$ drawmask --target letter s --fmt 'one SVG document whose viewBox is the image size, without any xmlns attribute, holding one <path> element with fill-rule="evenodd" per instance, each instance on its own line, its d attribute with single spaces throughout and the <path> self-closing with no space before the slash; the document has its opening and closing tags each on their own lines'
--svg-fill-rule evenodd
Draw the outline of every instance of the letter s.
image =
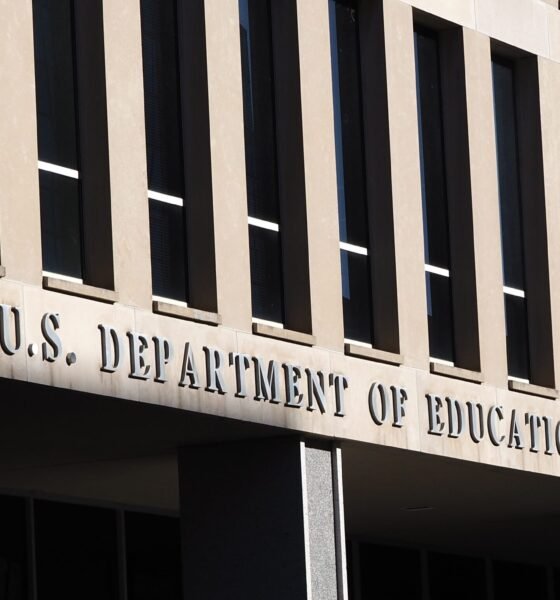
<svg viewBox="0 0 560 600">
<path fill-rule="evenodd" d="M 47 313 L 42 317 L 41 324 L 41 331 L 46 341 L 42 343 L 42 356 L 44 361 L 53 362 L 59 357 L 62 351 L 62 344 L 60 338 L 56 332 L 56 330 L 60 328 L 60 316 L 55 313 Z"/>
</svg>

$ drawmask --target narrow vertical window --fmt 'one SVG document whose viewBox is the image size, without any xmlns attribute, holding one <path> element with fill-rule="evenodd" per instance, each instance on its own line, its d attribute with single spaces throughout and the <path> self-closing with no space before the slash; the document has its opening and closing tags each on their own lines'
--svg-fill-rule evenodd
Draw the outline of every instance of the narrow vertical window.
<svg viewBox="0 0 560 600">
<path fill-rule="evenodd" d="M 152 278 L 153 311 L 166 313 L 167 304 L 174 304 L 186 309 L 190 306 L 215 313 L 217 306 L 212 184 L 204 0 L 141 0 L 141 14 L 146 135 Z"/>
<path fill-rule="evenodd" d="M 104 44 L 102 0 L 77 1 L 73 0 L 33 0 L 33 14 L 40 195 L 43 271 L 45 276 L 68 280 L 110 290 L 115 289 L 112 254 L 112 232 Z"/>
<path fill-rule="evenodd" d="M 364 171 L 364 150 L 362 109 L 361 68 L 358 11 L 354 0 L 329 0 L 331 38 L 337 174 L 342 286 L 343 298 L 344 332 L 347 343 L 355 341 L 373 345 L 371 282 L 371 270 L 369 252 L 368 212 Z"/>
<path fill-rule="evenodd" d="M 281 326 L 284 322 L 280 216 L 278 189 L 276 124 L 272 37 L 271 9 L 269 0 L 239 0 L 243 86 L 245 143 L 252 295 L 252 309 L 254 319 Z"/>
<path fill-rule="evenodd" d="M 72 0 L 33 0 L 37 108 L 39 167 L 43 269 L 46 273 L 69 277 L 79 282 L 83 281 L 82 252 L 82 217 L 79 150 L 78 145 L 78 119 L 75 54 L 74 13 Z"/>
<path fill-rule="evenodd" d="M 297 4 L 294 0 L 239 0 L 240 36 L 244 115 L 244 122 L 253 328 L 258 333 L 272 326 L 309 334 L 312 328 L 311 317 L 307 219 L 300 80 Z"/>
<path fill-rule="evenodd" d="M 522 224 L 523 220 L 520 185 L 520 173 L 515 88 L 515 63 L 493 57 L 492 63 L 497 154 L 500 206 L 504 301 L 505 301 L 508 371 L 510 378 L 516 378 L 528 383 L 530 376 L 530 368 L 528 338 L 528 321 L 527 314 L 523 235 Z"/>
<path fill-rule="evenodd" d="M 185 238 L 183 158 L 177 22 L 177 6 L 175 0 L 142 0 L 141 5 L 146 134 L 147 151 L 148 187 L 153 295 L 155 299 L 163 299 L 186 303 L 188 294 Z"/>
<path fill-rule="evenodd" d="M 422 196 L 424 227 L 424 246 L 428 315 L 430 357 L 435 360 L 453 364 L 455 360 L 449 234 L 448 209 L 443 123 L 441 78 L 440 69 L 440 52 L 437 34 L 422 28 L 415 28 L 415 42 L 416 74 Z"/>
</svg>

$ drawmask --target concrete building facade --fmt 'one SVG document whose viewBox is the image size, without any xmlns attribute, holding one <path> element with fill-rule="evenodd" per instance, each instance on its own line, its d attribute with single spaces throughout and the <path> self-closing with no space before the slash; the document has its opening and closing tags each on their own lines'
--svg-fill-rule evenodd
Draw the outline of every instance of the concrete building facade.
<svg viewBox="0 0 560 600">
<path fill-rule="evenodd" d="M 560 11 L 556 0 L 265 0 L 271 25 L 278 218 L 261 218 L 249 201 L 247 90 L 244 86 L 243 19 L 260 3 L 235 0 L 176 0 L 177 33 L 183 198 L 151 190 L 147 153 L 146 14 L 139 0 L 72 1 L 79 166 L 54 165 L 40 155 L 38 13 L 53 4 L 42 0 L 0 0 L 0 178 L 3 183 L 0 198 L 0 486 L 6 516 L 23 548 L 0 548 L 0 597 L 40 599 L 53 597 L 233 599 L 504 598 L 560 598 L 560 514 L 560 409 L 557 402 L 560 353 Z M 340 5 L 357 23 L 361 153 L 367 236 L 362 246 L 340 236 L 344 125 L 337 88 L 336 8 Z M 430 198 L 428 132 L 422 128 L 423 87 L 419 36 L 437 43 L 441 155 L 432 155 L 443 168 L 448 266 L 428 261 Z M 79 181 L 82 278 L 47 269 L 45 240 L 67 216 L 46 227 L 43 172 Z M 150 203 L 163 195 L 182 211 L 188 295 L 183 302 L 155 292 Z M 281 318 L 255 317 L 255 274 L 260 251 L 251 226 L 280 234 Z M 354 309 L 343 305 L 353 281 L 344 277 L 345 252 L 368 258 L 370 339 L 358 340 L 345 329 Z M 508 284 L 503 197 L 513 178 L 519 199 L 523 286 Z M 514 73 L 515 173 L 501 149 L 496 82 L 501 64 Z M 436 292 L 434 275 L 450 284 L 448 324 L 432 332 Z M 510 296 L 523 302 L 523 341 L 514 340 L 508 313 Z M 452 356 L 434 356 L 435 338 L 451 331 Z M 101 517 L 72 516 L 78 508 L 109 511 L 106 541 Z M 514 343 L 521 343 L 528 367 L 513 365 Z M 68 556 L 51 540 L 63 538 Z M 161 517 L 152 526 L 139 516 Z M 140 548 L 143 533 L 153 544 Z"/>
</svg>

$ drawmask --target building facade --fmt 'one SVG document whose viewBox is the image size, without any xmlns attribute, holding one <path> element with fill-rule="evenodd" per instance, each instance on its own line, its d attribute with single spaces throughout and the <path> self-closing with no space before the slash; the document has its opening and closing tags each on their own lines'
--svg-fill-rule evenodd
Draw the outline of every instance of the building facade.
<svg viewBox="0 0 560 600">
<path fill-rule="evenodd" d="M 0 266 L 0 599 L 129 599 L 476 599 L 560 599 L 560 411 L 557 392 L 560 362 L 560 9 L 555 0 L 0 0 Z"/>
</svg>

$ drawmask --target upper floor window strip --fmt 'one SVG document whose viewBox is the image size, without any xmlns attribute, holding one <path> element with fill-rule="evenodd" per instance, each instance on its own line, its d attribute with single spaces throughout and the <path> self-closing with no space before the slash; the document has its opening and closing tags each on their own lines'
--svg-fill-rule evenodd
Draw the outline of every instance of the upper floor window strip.
<svg viewBox="0 0 560 600">
<path fill-rule="evenodd" d="M 186 254 L 186 233 L 184 213 L 184 200 L 185 194 L 178 37 L 178 17 L 176 0 L 162 2 L 155 0 L 142 0 L 141 5 L 147 164 L 148 174 L 148 193 L 150 217 L 150 232 L 153 298 L 186 306 L 188 292 Z"/>
<path fill-rule="evenodd" d="M 447 199 L 443 120 L 440 61 L 438 34 L 417 26 L 414 35 L 415 41 L 416 75 L 422 198 L 424 233 L 424 245 L 430 349 L 431 359 L 453 365 L 455 361 L 449 235 L 449 223 Z"/>
<path fill-rule="evenodd" d="M 81 283 L 83 279 L 82 252 L 81 195 L 78 138 L 78 115 L 75 56 L 74 8 L 72 0 L 33 0 L 36 89 L 40 191 L 43 268 L 45 274 L 65 278 Z"/>
<path fill-rule="evenodd" d="M 334 109 L 334 122 L 338 199 L 339 234 L 345 342 L 373 345 L 373 316 L 371 287 L 371 266 L 369 256 L 369 228 L 364 165 L 364 150 L 359 15 L 357 3 L 351 0 L 329 0 L 329 7 Z"/>
<path fill-rule="evenodd" d="M 528 320 L 526 298 L 522 208 L 520 186 L 520 177 L 515 80 L 515 63 L 493 56 L 492 64 L 499 190 L 504 300 L 506 317 L 506 334 L 509 378 L 529 383 L 530 375 Z"/>
<path fill-rule="evenodd" d="M 272 39 L 271 9 L 269 0 L 239 0 L 243 89 L 246 166 L 251 273 L 253 321 L 281 327 L 284 321 L 283 290 L 280 211 L 278 189 L 274 65 Z"/>
</svg>

